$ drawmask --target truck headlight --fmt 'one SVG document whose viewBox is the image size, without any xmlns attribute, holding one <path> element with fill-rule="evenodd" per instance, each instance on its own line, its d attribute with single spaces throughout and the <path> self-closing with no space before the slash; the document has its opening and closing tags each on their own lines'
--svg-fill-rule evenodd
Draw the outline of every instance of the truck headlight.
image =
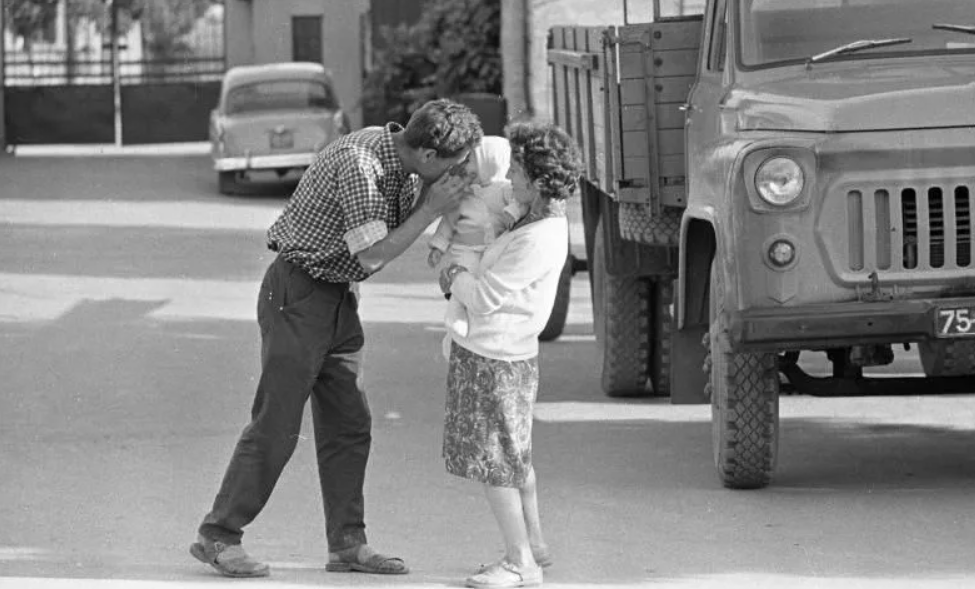
<svg viewBox="0 0 975 589">
<path fill-rule="evenodd" d="M 785 206 L 796 200 L 801 193 L 805 182 L 804 174 L 801 167 L 795 160 L 785 157 L 773 157 L 762 163 L 757 170 L 755 176 L 755 185 L 759 195 L 768 203 L 777 206 Z"/>
</svg>

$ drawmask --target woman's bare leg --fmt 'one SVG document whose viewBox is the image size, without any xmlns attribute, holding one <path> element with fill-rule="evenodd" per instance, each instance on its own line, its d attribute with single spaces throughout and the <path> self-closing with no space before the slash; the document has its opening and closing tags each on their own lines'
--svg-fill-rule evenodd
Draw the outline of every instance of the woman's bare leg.
<svg viewBox="0 0 975 589">
<path fill-rule="evenodd" d="M 525 482 L 519 491 L 529 543 L 533 550 L 533 553 L 540 556 L 548 551 L 542 532 L 537 499 L 537 480 L 533 466 L 529 471 Z"/>
<path fill-rule="evenodd" d="M 530 544 L 521 497 L 521 492 L 518 488 L 500 487 L 484 485 L 485 493 L 495 518 L 500 527 L 505 544 L 505 559 L 520 567 L 534 568 L 536 566 Z"/>
</svg>

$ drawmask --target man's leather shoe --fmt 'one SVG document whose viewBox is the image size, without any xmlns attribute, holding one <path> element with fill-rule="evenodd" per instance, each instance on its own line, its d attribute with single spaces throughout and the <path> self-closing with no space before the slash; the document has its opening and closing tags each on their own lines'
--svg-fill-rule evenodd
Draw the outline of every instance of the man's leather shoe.
<svg viewBox="0 0 975 589">
<path fill-rule="evenodd" d="M 270 571 L 268 565 L 260 562 L 249 556 L 240 544 L 228 544 L 218 541 L 213 541 L 198 535 L 198 541 L 190 546 L 190 553 L 200 561 L 211 566 L 222 574 L 229 577 L 264 577 L 269 575 Z"/>
</svg>

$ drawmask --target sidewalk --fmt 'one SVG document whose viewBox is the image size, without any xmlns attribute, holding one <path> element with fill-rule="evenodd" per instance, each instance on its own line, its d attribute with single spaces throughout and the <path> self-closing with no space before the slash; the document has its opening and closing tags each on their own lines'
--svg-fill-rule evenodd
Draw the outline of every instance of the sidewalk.
<svg viewBox="0 0 975 589">
<path fill-rule="evenodd" d="M 11 146 L 11 153 L 17 157 L 76 157 L 99 156 L 176 156 L 205 155 L 210 152 L 211 146 L 209 142 L 187 142 L 181 143 L 130 145 L 117 146 L 112 144 L 50 145 L 33 145 Z"/>
</svg>

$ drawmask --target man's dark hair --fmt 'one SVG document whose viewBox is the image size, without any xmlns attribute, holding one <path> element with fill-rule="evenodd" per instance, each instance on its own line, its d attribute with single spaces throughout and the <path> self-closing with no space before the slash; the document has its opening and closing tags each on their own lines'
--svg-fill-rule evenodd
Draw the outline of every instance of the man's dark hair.
<svg viewBox="0 0 975 589">
<path fill-rule="evenodd" d="M 557 200 L 564 200 L 573 194 L 578 186 L 580 177 L 584 169 L 581 153 L 575 141 L 561 128 L 553 124 L 536 122 L 521 122 L 509 125 L 506 130 L 511 147 L 511 159 L 520 165 L 529 179 L 537 186 L 544 197 Z"/>
<path fill-rule="evenodd" d="M 408 146 L 415 149 L 434 149 L 441 158 L 455 157 L 463 151 L 478 144 L 483 136 L 483 132 L 479 118 L 465 105 L 446 99 L 436 99 L 426 103 L 413 113 L 405 128 L 404 137 Z"/>
</svg>

